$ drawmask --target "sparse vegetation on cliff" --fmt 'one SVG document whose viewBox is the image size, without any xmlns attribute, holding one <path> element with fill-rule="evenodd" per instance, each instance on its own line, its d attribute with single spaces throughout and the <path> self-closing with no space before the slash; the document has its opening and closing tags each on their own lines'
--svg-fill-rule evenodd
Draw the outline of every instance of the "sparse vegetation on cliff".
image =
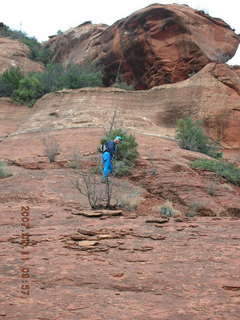
<svg viewBox="0 0 240 320">
<path fill-rule="evenodd" d="M 196 169 L 205 170 L 214 172 L 219 176 L 223 177 L 233 184 L 240 186 L 240 169 L 233 164 L 229 162 L 225 161 L 212 160 L 206 159 L 199 159 L 192 162 L 192 167 Z"/>
<path fill-rule="evenodd" d="M 94 65 L 90 64 L 82 66 L 70 64 L 65 67 L 59 64 L 48 64 L 44 72 L 31 72 L 25 75 L 21 71 L 18 67 L 13 67 L 3 73 L 0 77 L 0 96 L 10 96 L 15 102 L 28 105 L 30 107 L 42 96 L 47 93 L 65 89 L 74 89 L 88 87 L 102 86 L 102 73 Z"/>
<path fill-rule="evenodd" d="M 177 120 L 176 134 L 176 138 L 181 148 L 202 153 L 203 153 L 215 158 L 221 158 L 222 155 L 220 151 L 220 146 L 211 140 L 204 132 L 202 126 L 202 122 L 199 120 L 194 121 L 189 117 Z"/>
<path fill-rule="evenodd" d="M 45 65 L 46 65 L 51 62 L 53 56 L 53 52 L 48 48 L 43 45 L 39 42 L 38 42 L 36 38 L 28 36 L 25 32 L 11 29 L 7 26 L 3 24 L 0 24 L 0 36 L 18 40 L 28 46 L 30 50 L 29 54 L 29 58 L 33 60 L 41 62 Z"/>
</svg>

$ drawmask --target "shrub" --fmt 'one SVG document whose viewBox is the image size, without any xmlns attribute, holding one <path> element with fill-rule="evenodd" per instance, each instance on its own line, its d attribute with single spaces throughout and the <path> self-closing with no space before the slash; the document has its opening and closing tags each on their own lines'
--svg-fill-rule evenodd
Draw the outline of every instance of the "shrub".
<svg viewBox="0 0 240 320">
<path fill-rule="evenodd" d="M 138 200 L 136 198 L 132 198 L 125 196 L 124 198 L 122 195 L 120 199 L 117 199 L 116 207 L 126 209 L 128 211 L 133 211 L 137 210 L 138 204 Z"/>
<path fill-rule="evenodd" d="M 43 88 L 44 92 L 47 93 L 63 89 L 75 89 L 79 88 L 88 87 L 102 86 L 102 72 L 96 68 L 94 64 L 84 65 L 82 66 L 74 64 L 70 64 L 65 67 L 60 64 L 48 64 L 44 72 L 39 75 Z"/>
<path fill-rule="evenodd" d="M 101 141 L 101 145 L 105 143 L 109 140 L 113 140 L 116 136 L 121 136 L 123 140 L 122 141 L 118 146 L 117 150 L 117 154 L 116 157 L 118 161 L 121 161 L 133 163 L 138 158 L 139 154 L 137 150 L 138 145 L 136 141 L 135 136 L 131 134 L 127 134 L 124 130 L 120 129 L 114 129 L 109 132 L 106 135 Z"/>
<path fill-rule="evenodd" d="M 8 177 L 12 175 L 8 169 L 6 164 L 4 162 L 0 161 L 0 178 L 4 178 Z"/>
<path fill-rule="evenodd" d="M 10 96 L 13 94 L 14 90 L 18 89 L 20 81 L 24 78 L 24 76 L 19 67 L 11 67 L 3 73 L 0 77 L 0 96 Z"/>
<path fill-rule="evenodd" d="M 112 140 L 117 136 L 121 136 L 123 140 L 122 141 L 117 147 L 116 159 L 113 161 L 114 169 L 114 173 L 112 173 L 116 176 L 122 176 L 130 174 L 130 172 L 134 165 L 137 158 L 138 158 L 139 154 L 137 150 L 138 145 L 135 138 L 132 134 L 127 134 L 124 130 L 120 129 L 114 129 L 109 132 L 106 135 L 101 141 L 101 145 L 104 145 L 107 141 Z"/>
<path fill-rule="evenodd" d="M 29 75 L 20 80 L 18 89 L 14 90 L 12 95 L 12 99 L 16 102 L 22 104 L 26 104 L 30 107 L 34 104 L 37 99 L 41 97 L 44 93 L 44 91 L 40 80 L 37 75 L 37 74 L 32 73 L 34 74 L 29 74 Z"/>
<path fill-rule="evenodd" d="M 223 177 L 233 184 L 240 186 L 240 169 L 233 164 L 225 161 L 212 160 L 204 159 L 199 159 L 192 162 L 192 168 L 203 170 L 206 170 L 214 172 L 219 176 Z"/>
<path fill-rule="evenodd" d="M 48 157 L 50 163 L 54 162 L 56 157 L 59 153 L 59 145 L 57 141 L 54 137 L 48 136 L 43 139 L 43 143 L 45 148 L 44 150 L 44 154 Z"/>
<path fill-rule="evenodd" d="M 71 163 L 70 161 L 69 167 L 73 169 L 80 169 L 81 167 L 81 156 L 80 152 L 76 151 L 74 151 L 71 158 Z"/>
<path fill-rule="evenodd" d="M 102 72 L 96 68 L 97 67 L 93 64 L 89 63 L 88 64 L 82 65 L 71 64 L 67 65 L 64 71 L 64 76 L 63 76 L 65 87 L 69 89 L 74 89 L 86 87 L 91 87 L 102 86 Z"/>
<path fill-rule="evenodd" d="M 173 205 L 170 201 L 166 201 L 166 203 L 162 205 L 160 209 L 160 213 L 164 216 L 171 217 L 175 215 L 175 211 L 173 207 Z"/>
<path fill-rule="evenodd" d="M 35 42 L 27 41 L 25 39 L 24 43 L 30 47 L 30 49 L 29 58 L 36 61 L 42 62 L 45 66 L 51 62 L 53 58 L 54 54 L 49 48 L 45 47 L 39 43 L 37 42 Z"/>
<path fill-rule="evenodd" d="M 202 126 L 202 122 L 198 120 L 194 121 L 189 117 L 183 119 L 179 119 L 177 122 L 176 134 L 176 138 L 181 148 L 189 150 L 203 153 L 215 158 L 221 158 L 223 153 L 219 152 L 220 148 L 217 144 L 212 141 L 204 132 Z"/>
<path fill-rule="evenodd" d="M 45 69 L 39 76 L 40 77 L 44 92 L 45 93 L 53 92 L 64 88 L 64 78 L 63 80 L 64 69 L 63 65 L 59 64 L 48 64 Z"/>
<path fill-rule="evenodd" d="M 188 211 L 186 212 L 186 216 L 189 217 L 194 217 L 200 214 L 200 211 L 202 207 L 201 203 L 197 202 L 191 202 L 189 206 L 188 207 Z"/>
<path fill-rule="evenodd" d="M 112 86 L 113 87 L 122 89 L 130 91 L 134 91 L 135 89 L 133 85 L 129 85 L 125 82 L 117 82 L 119 81 L 115 82 Z"/>
<path fill-rule="evenodd" d="M 131 163 L 125 161 L 121 161 L 113 160 L 113 175 L 117 177 L 126 176 L 130 174 L 133 166 Z"/>
<path fill-rule="evenodd" d="M 212 196 L 216 196 L 218 192 L 218 190 L 219 180 L 217 176 L 216 178 L 215 178 L 208 182 L 208 183 L 205 188 L 208 194 Z"/>
</svg>

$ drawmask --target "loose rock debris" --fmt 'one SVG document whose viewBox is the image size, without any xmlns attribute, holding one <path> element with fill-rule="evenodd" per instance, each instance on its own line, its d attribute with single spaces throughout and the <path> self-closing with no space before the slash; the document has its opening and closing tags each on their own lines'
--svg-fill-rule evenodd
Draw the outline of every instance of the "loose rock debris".
<svg viewBox="0 0 240 320">
<path fill-rule="evenodd" d="M 92 210 L 76 211 L 77 210 L 72 211 L 72 214 L 77 215 L 81 215 L 87 217 L 94 217 L 111 216 L 117 216 L 122 215 L 122 210 L 108 210 L 102 209 L 104 210 Z"/>
<path fill-rule="evenodd" d="M 94 252 L 101 251 L 106 251 L 112 248 L 117 248 L 120 250 L 149 251 L 155 249 L 151 246 L 139 246 L 132 248 L 128 248 L 130 247 L 120 240 L 127 237 L 147 238 L 153 240 L 165 240 L 166 236 L 153 233 L 141 233 L 137 232 L 132 229 L 124 230 L 108 230 L 104 229 L 98 230 L 89 230 L 79 228 L 77 232 L 66 237 L 63 241 L 66 245 L 64 247 L 72 249 L 92 251 Z M 112 242 L 107 240 L 112 240 L 114 239 L 118 239 L 118 241 Z"/>
</svg>

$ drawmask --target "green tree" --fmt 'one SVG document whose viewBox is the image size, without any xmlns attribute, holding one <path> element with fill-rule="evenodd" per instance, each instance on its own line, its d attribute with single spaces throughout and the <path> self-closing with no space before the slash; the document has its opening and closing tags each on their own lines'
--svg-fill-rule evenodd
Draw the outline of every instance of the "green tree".
<svg viewBox="0 0 240 320">
<path fill-rule="evenodd" d="M 21 72 L 19 68 L 12 68 L 10 69 L 0 76 L 0 96 L 11 96 L 13 100 L 19 103 L 26 104 L 31 107 L 37 99 L 47 93 L 65 89 L 74 89 L 88 87 L 102 86 L 102 75 L 101 71 L 91 64 L 82 66 L 72 64 L 65 67 L 60 64 L 48 64 L 43 72 L 31 72 L 25 75 Z"/>
<path fill-rule="evenodd" d="M 66 88 L 73 89 L 79 88 L 88 87 L 102 86 L 102 72 L 96 68 L 97 67 L 93 64 L 89 63 L 84 65 L 70 64 L 66 66 L 64 74 L 64 81 Z"/>
<path fill-rule="evenodd" d="M 14 90 L 12 97 L 15 102 L 23 104 L 26 104 L 30 107 L 34 104 L 37 99 L 43 95 L 43 88 L 41 82 L 36 74 L 29 74 L 29 75 L 20 80 L 19 86 L 18 89 Z"/>
</svg>

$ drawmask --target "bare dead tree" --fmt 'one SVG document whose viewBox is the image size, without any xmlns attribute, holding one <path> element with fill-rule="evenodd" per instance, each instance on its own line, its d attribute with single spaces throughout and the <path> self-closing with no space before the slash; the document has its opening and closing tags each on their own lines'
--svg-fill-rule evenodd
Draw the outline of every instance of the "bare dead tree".
<svg viewBox="0 0 240 320">
<path fill-rule="evenodd" d="M 117 113 L 117 108 L 115 108 L 112 118 L 110 123 L 110 127 L 108 133 L 112 133 L 111 132 L 113 129 L 115 124 Z"/>
<path fill-rule="evenodd" d="M 110 178 L 107 178 L 106 183 L 106 207 L 109 208 L 111 207 L 111 203 L 112 191 L 112 184 L 110 180 L 108 179 Z"/>
<path fill-rule="evenodd" d="M 73 180 L 73 184 L 76 189 L 83 195 L 87 198 L 90 205 L 92 209 L 103 208 L 101 207 L 107 208 L 111 208 L 112 190 L 112 184 L 110 180 L 108 179 L 107 178 L 106 183 L 103 184 L 100 177 L 98 176 L 93 172 L 81 169 L 79 169 L 78 172 L 78 176 L 74 182 Z"/>
</svg>

